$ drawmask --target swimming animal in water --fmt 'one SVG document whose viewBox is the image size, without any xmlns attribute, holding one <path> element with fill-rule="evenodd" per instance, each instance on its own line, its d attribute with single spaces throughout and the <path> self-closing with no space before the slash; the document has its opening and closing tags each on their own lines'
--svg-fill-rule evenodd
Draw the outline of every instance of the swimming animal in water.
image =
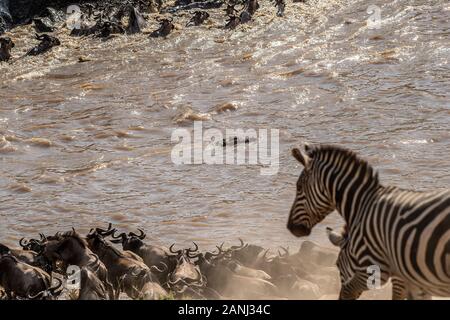
<svg viewBox="0 0 450 320">
<path fill-rule="evenodd" d="M 54 47 L 54 46 L 58 46 L 61 44 L 59 39 L 53 36 L 47 35 L 49 34 L 44 34 L 40 35 L 36 34 L 36 39 L 42 42 L 39 43 L 39 44 L 27 52 L 26 55 L 31 56 L 36 56 L 44 53 L 48 51 Z"/>
<path fill-rule="evenodd" d="M 207 12 L 203 11 L 195 11 L 193 16 L 186 25 L 186 27 L 191 26 L 196 26 L 200 25 L 209 18 L 210 15 Z"/>
<path fill-rule="evenodd" d="M 173 19 L 172 18 L 170 19 L 164 19 L 160 20 L 160 24 L 159 28 L 151 33 L 150 36 L 151 37 L 155 38 L 156 37 L 167 37 L 172 31 L 175 27 L 173 23 L 172 24 Z"/>
<path fill-rule="evenodd" d="M 5 38 L 0 38 L 0 62 L 9 60 L 11 56 L 10 52 L 12 48 L 16 47 L 15 46 L 14 42 L 8 37 L 3 37 Z"/>
</svg>

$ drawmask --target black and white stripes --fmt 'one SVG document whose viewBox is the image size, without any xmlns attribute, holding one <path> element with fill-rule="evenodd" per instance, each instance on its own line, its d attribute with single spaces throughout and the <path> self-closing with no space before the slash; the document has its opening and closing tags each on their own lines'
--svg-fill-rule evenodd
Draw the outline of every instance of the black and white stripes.
<svg viewBox="0 0 450 320">
<path fill-rule="evenodd" d="M 363 291 L 368 290 L 369 274 L 366 269 L 371 266 L 379 266 L 381 285 L 391 278 L 393 285 L 393 298 L 421 297 L 425 295 L 450 296 L 450 191 L 418 192 L 391 187 L 382 186 L 375 171 L 366 161 L 361 159 L 351 151 L 333 146 L 320 145 L 318 146 L 305 146 L 305 154 L 297 149 L 293 149 L 293 156 L 305 167 L 297 182 L 297 193 L 289 216 L 288 229 L 298 237 L 309 235 L 312 228 L 334 210 L 337 210 L 346 222 L 346 232 L 340 240 L 341 253 L 338 260 L 342 285 L 340 298 L 345 299 L 357 299 Z"/>
</svg>

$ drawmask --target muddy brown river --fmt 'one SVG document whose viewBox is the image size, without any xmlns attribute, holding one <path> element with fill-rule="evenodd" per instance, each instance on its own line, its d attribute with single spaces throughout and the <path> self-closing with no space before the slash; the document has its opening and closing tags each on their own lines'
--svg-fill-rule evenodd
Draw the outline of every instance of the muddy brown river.
<svg viewBox="0 0 450 320">
<path fill-rule="evenodd" d="M 16 43 L 12 64 L 0 63 L 0 239 L 6 244 L 15 245 L 22 236 L 36 237 L 39 231 L 49 234 L 75 226 L 82 234 L 94 226 L 105 226 L 110 221 L 119 229 L 131 231 L 139 227 L 147 231 L 148 242 L 185 245 L 194 240 L 204 249 L 222 242 L 236 243 L 239 236 L 246 241 L 274 248 L 280 245 L 298 248 L 299 242 L 286 229 L 287 216 L 295 193 L 295 182 L 301 169 L 290 153 L 291 148 L 305 142 L 338 144 L 355 150 L 378 168 L 383 183 L 419 190 L 450 187 L 450 32 L 449 27 L 450 3 L 446 1 L 379 0 L 375 1 L 335 0 L 309 0 L 307 4 L 287 2 L 286 17 L 278 18 L 269 2 L 264 0 L 254 21 L 231 31 L 220 29 L 224 19 L 222 12 L 215 12 L 206 26 L 184 28 L 188 13 L 181 13 L 173 19 L 179 26 L 167 39 L 149 39 L 147 34 L 117 37 L 107 41 L 90 38 L 70 38 L 65 28 L 56 33 L 63 43 L 45 56 L 20 58 L 35 43 L 31 26 L 18 27 L 9 33 Z M 260 175 L 260 165 L 176 165 L 171 161 L 172 133 L 177 128 L 193 129 L 193 119 L 203 119 L 203 128 L 279 129 L 280 169 L 276 175 Z M 328 246 L 324 231 L 326 226 L 336 227 L 343 223 L 337 214 L 332 214 L 309 237 Z M 369 24 L 368 5 L 375 5 L 381 10 L 377 28 Z M 237 109 L 217 114 L 213 109 L 227 102 Z M 149 31 L 157 25 L 153 18 Z"/>
</svg>

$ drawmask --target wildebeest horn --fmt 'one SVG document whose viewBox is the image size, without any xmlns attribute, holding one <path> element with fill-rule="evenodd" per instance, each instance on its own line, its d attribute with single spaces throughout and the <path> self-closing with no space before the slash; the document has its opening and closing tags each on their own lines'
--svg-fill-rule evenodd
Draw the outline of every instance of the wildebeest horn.
<svg viewBox="0 0 450 320">
<path fill-rule="evenodd" d="M 146 236 L 145 232 L 141 229 L 138 228 L 138 230 L 140 233 L 140 235 L 138 236 L 142 241 Z"/>
<path fill-rule="evenodd" d="M 202 253 L 201 252 L 196 254 L 191 255 L 189 251 L 187 254 L 189 258 L 194 259 L 192 258 L 196 258 L 202 255 Z"/>
<path fill-rule="evenodd" d="M 63 290 L 62 285 L 63 283 L 61 279 L 57 278 L 54 279 L 58 282 L 58 285 L 52 287 L 47 290 L 54 296 L 55 295 L 59 295 L 62 291 Z M 61 289 L 58 291 L 56 290 Z"/>
<path fill-rule="evenodd" d="M 95 260 L 93 262 L 89 262 L 87 265 L 87 266 L 92 267 L 97 266 L 99 259 L 97 255 L 95 254 L 89 254 L 89 256 L 93 257 Z"/>
<path fill-rule="evenodd" d="M 47 293 L 51 293 L 49 294 L 53 296 L 55 295 L 59 295 L 62 291 L 64 289 L 60 287 L 62 287 L 62 280 L 58 278 L 54 278 L 57 280 L 58 284 L 58 285 L 51 287 L 38 293 L 34 295 L 30 295 L 28 292 L 26 296 L 28 300 L 29 299 L 32 300 L 36 299 L 41 298 L 47 295 Z M 55 292 L 60 288 L 62 289 L 60 290 L 58 291 L 60 292 Z"/>
<path fill-rule="evenodd" d="M 42 297 L 46 292 L 46 290 L 42 291 L 33 296 L 28 293 L 27 293 L 26 297 L 28 298 L 26 299 L 32 300 Z"/>
<path fill-rule="evenodd" d="M 216 254 L 211 253 L 212 255 L 217 256 L 224 252 L 223 249 L 224 242 L 221 242 L 223 243 L 219 246 L 216 246 L 217 250 L 218 248 L 218 253 Z"/>
<path fill-rule="evenodd" d="M 269 251 L 269 249 L 266 249 L 262 257 L 262 258 L 267 261 L 270 259 L 267 258 L 267 254 Z"/>
<path fill-rule="evenodd" d="M 29 242 L 24 239 L 26 238 L 21 238 L 19 241 L 20 246 L 24 248 L 27 247 L 28 243 Z"/>
<path fill-rule="evenodd" d="M 282 254 L 278 249 L 278 253 L 280 257 L 285 257 L 289 256 L 289 249 L 281 246 L 281 248 L 284 252 L 284 254 Z"/>
<path fill-rule="evenodd" d="M 193 243 L 195 247 L 194 249 L 189 248 L 188 251 L 189 252 L 197 252 L 199 247 L 198 246 L 194 241 Z"/>
<path fill-rule="evenodd" d="M 170 252 L 178 255 L 181 254 L 182 250 L 181 249 L 176 251 L 173 250 L 173 248 L 175 245 L 175 243 L 173 244 L 169 247 Z"/>
<path fill-rule="evenodd" d="M 97 233 L 104 237 L 106 237 L 114 233 L 116 231 L 115 227 L 114 230 L 112 227 L 112 223 L 109 223 L 108 228 L 109 229 L 105 230 L 100 228 L 96 228 Z"/>
<path fill-rule="evenodd" d="M 163 269 L 160 269 L 155 265 L 150 268 L 152 271 L 156 270 L 157 272 L 162 273 L 166 272 L 168 270 L 168 266 L 164 262 L 160 262 L 160 265 L 164 266 L 163 267 Z"/>
<path fill-rule="evenodd" d="M 138 228 L 138 229 L 140 233 L 139 235 L 135 234 L 136 233 L 130 232 L 129 235 L 131 237 L 136 237 L 142 240 L 146 237 L 146 235 L 143 230 Z"/>
<path fill-rule="evenodd" d="M 39 233 L 41 240 L 40 238 L 41 242 L 43 241 L 47 241 L 47 237 L 42 233 Z"/>
<path fill-rule="evenodd" d="M 126 241 L 128 238 L 126 234 L 124 233 L 122 233 L 117 236 L 116 237 L 115 232 L 113 232 L 112 237 L 113 238 L 117 240 L 111 240 L 112 243 L 122 243 L 126 242 Z"/>
</svg>

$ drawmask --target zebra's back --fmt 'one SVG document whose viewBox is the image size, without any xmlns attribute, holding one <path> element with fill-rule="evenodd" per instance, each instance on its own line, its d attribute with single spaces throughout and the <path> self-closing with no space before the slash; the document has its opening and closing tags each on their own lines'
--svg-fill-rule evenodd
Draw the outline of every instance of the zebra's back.
<svg viewBox="0 0 450 320">
<path fill-rule="evenodd" d="M 392 188 L 383 195 L 372 212 L 371 223 L 380 224 L 372 227 L 368 233 L 369 239 L 375 252 L 383 252 L 386 263 L 391 269 L 391 273 L 399 275 L 407 282 L 433 295 L 444 296 L 450 296 L 450 191 L 433 192 L 423 193 Z"/>
</svg>

